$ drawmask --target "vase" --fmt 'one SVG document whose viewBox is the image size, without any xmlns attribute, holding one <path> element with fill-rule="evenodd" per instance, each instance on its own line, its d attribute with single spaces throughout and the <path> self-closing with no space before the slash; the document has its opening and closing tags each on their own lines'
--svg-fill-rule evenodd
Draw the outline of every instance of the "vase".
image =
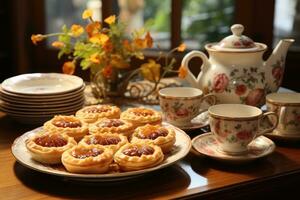
<svg viewBox="0 0 300 200">
<path fill-rule="evenodd" d="M 132 76 L 132 72 L 124 73 L 122 73 L 118 71 L 118 72 L 114 73 L 114 76 L 110 78 L 107 78 L 102 75 L 103 74 L 98 72 L 96 73 L 91 73 L 90 82 L 92 90 L 93 93 L 96 98 L 111 98 L 124 97 L 127 87 Z"/>
</svg>

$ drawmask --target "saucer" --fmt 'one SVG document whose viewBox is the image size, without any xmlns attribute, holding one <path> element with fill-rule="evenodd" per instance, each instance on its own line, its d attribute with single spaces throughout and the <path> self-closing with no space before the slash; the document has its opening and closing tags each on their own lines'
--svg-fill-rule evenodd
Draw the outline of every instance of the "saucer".
<svg viewBox="0 0 300 200">
<path fill-rule="evenodd" d="M 202 134 L 196 137 L 192 140 L 192 145 L 194 149 L 198 153 L 205 155 L 217 160 L 230 162 L 237 163 L 241 163 L 250 161 L 255 160 L 259 158 L 264 157 L 272 153 L 275 149 L 275 145 L 273 141 L 264 136 L 261 136 L 257 138 L 250 143 L 248 148 L 248 152 L 242 155 L 230 155 L 218 150 L 217 142 L 214 136 L 211 132 L 203 134 Z"/>
<path fill-rule="evenodd" d="M 191 123 L 187 125 L 183 126 L 176 126 L 179 128 L 185 131 L 189 130 L 193 130 L 202 128 L 209 125 L 209 118 L 208 111 L 204 111 L 206 112 L 203 112 L 191 120 Z"/>
<path fill-rule="evenodd" d="M 265 134 L 263 134 L 271 139 L 279 140 L 294 141 L 299 141 L 300 139 L 300 134 L 281 134 L 277 131 L 272 131 L 274 132 L 270 132 Z"/>
</svg>

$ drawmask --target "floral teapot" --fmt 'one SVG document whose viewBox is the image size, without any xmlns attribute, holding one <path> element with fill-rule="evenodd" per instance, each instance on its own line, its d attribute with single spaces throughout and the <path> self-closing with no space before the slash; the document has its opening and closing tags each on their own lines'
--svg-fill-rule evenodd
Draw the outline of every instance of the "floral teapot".
<svg viewBox="0 0 300 200">
<path fill-rule="evenodd" d="M 232 35 L 226 37 L 218 43 L 212 43 L 205 45 L 205 47 L 209 54 L 209 58 L 203 53 L 199 51 L 192 51 L 185 56 L 182 61 L 182 66 L 187 72 L 185 79 L 194 87 L 202 89 L 204 93 L 212 93 L 217 96 L 219 103 L 241 103 L 256 106 L 260 106 L 264 104 L 266 94 L 277 91 L 281 83 L 283 75 L 286 55 L 289 47 L 294 41 L 293 39 L 285 39 L 281 40 L 272 53 L 268 60 L 264 61 L 262 57 L 267 48 L 266 44 L 254 42 L 249 37 L 242 35 L 244 28 L 242 24 L 236 24 L 231 27 Z M 203 62 L 200 72 L 196 78 L 189 69 L 188 64 L 193 57 L 200 57 Z"/>
</svg>

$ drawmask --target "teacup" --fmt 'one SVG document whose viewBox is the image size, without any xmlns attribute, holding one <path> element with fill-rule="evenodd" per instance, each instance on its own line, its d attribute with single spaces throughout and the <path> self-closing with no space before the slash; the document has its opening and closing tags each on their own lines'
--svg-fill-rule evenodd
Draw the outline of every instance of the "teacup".
<svg viewBox="0 0 300 200">
<path fill-rule="evenodd" d="M 215 137 L 218 143 L 218 150 L 231 155 L 247 153 L 248 149 L 248 145 L 257 137 L 265 133 L 270 132 L 277 126 L 278 120 L 276 113 L 272 112 L 263 113 L 259 108 L 252 106 L 240 104 L 220 104 L 212 106 L 208 109 L 210 125 L 211 130 Z M 276 120 L 272 127 L 267 128 L 263 129 L 263 124 L 262 122 L 264 118 L 273 115 Z"/>
<path fill-rule="evenodd" d="M 300 93 L 271 93 L 266 96 L 266 103 L 268 111 L 276 112 L 279 117 L 279 121 L 278 125 L 274 131 L 275 134 L 290 135 L 300 135 Z M 274 119 L 270 117 L 270 121 L 273 123 Z"/>
<path fill-rule="evenodd" d="M 160 104 L 165 120 L 173 125 L 181 127 L 185 126 L 189 126 L 191 124 L 191 120 L 201 113 L 208 109 L 203 108 L 202 103 L 206 102 L 211 105 L 216 104 L 216 96 L 211 94 L 205 95 L 203 94 L 202 90 L 196 88 L 188 87 L 170 87 L 159 90 L 159 100 Z"/>
</svg>

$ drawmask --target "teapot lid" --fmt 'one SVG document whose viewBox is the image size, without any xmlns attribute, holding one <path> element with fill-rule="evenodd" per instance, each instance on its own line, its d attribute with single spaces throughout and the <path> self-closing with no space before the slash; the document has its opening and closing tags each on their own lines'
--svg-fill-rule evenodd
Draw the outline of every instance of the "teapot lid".
<svg viewBox="0 0 300 200">
<path fill-rule="evenodd" d="M 240 51 L 244 52 L 251 51 L 255 51 L 265 49 L 266 46 L 260 43 L 256 43 L 250 38 L 242 34 L 244 30 L 244 26 L 240 24 L 235 24 L 231 26 L 231 30 L 233 34 L 224 38 L 220 42 L 213 45 L 210 45 L 207 47 L 215 49 L 213 50 L 218 50 L 234 52 L 240 52 Z"/>
</svg>

